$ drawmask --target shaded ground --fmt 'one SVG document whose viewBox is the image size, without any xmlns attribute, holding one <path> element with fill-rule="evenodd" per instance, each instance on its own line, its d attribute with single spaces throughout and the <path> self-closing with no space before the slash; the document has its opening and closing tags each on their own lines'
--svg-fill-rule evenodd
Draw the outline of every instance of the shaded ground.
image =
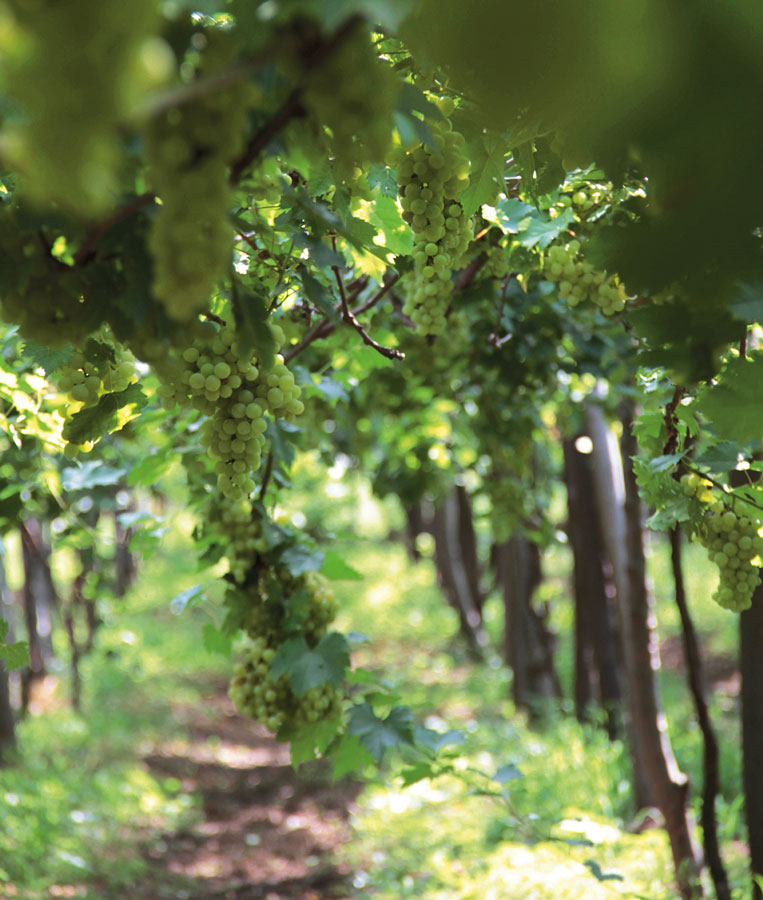
<svg viewBox="0 0 763 900">
<path fill-rule="evenodd" d="M 154 836 L 144 850 L 152 874 L 142 897 L 146 900 L 316 900 L 342 900 L 349 897 L 348 873 L 331 855 L 347 839 L 347 820 L 358 787 L 346 782 L 332 784 L 326 770 L 318 765 L 303 766 L 297 774 L 290 764 L 288 747 L 275 742 L 268 732 L 238 714 L 226 694 L 224 683 L 213 684 L 204 703 L 193 707 L 173 706 L 173 716 L 187 736 L 154 746 L 144 759 L 156 777 L 178 779 L 183 791 L 196 795 L 202 811 L 201 820 L 181 832 Z"/>
</svg>

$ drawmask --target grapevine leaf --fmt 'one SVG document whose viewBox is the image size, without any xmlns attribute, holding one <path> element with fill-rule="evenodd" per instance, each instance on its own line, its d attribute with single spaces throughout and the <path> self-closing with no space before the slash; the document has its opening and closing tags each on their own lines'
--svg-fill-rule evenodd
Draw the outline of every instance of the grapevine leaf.
<svg viewBox="0 0 763 900">
<path fill-rule="evenodd" d="M 148 399 L 138 384 L 132 384 L 121 391 L 104 394 L 94 406 L 85 408 L 76 413 L 68 420 L 63 429 L 63 435 L 66 440 L 74 444 L 83 444 L 89 441 L 96 441 L 108 432 L 120 430 L 132 416 L 120 416 L 120 411 L 131 406 L 141 409 L 146 405 Z"/>
<path fill-rule="evenodd" d="M 310 549 L 302 545 L 296 544 L 285 549 L 281 555 L 281 560 L 286 566 L 292 576 L 297 577 L 309 571 L 320 569 L 324 559 L 322 551 L 315 549 Z"/>
<path fill-rule="evenodd" d="M 0 661 L 2 661 L 7 671 L 10 671 L 21 668 L 29 664 L 29 649 L 26 642 L 18 642 L 10 644 L 0 644 Z"/>
<path fill-rule="evenodd" d="M 709 388 L 699 403 L 699 409 L 712 424 L 713 429 L 720 439 L 742 443 L 760 439 L 761 431 L 761 406 L 760 391 L 763 384 L 763 353 L 750 360 L 739 358 L 730 361 L 723 374 L 723 379 L 719 384 Z"/>
<path fill-rule="evenodd" d="M 505 231 L 514 234 L 518 233 L 525 225 L 529 218 L 534 215 L 535 211 L 533 207 L 516 198 L 509 198 L 498 203 L 496 210 L 498 219 L 501 223 Z"/>
<path fill-rule="evenodd" d="M 23 346 L 23 355 L 29 358 L 35 367 L 42 368 L 47 376 L 57 371 L 64 365 L 70 361 L 73 351 L 71 346 L 69 345 L 61 349 L 52 349 L 36 342 L 32 341 L 27 341 Z"/>
<path fill-rule="evenodd" d="M 403 769 L 400 773 L 402 787 L 407 787 L 438 774 L 441 774 L 442 770 L 439 766 L 434 765 L 430 762 L 422 761 Z"/>
<path fill-rule="evenodd" d="M 405 744 L 409 745 L 413 743 L 413 714 L 409 707 L 394 707 L 385 719 L 378 718 L 370 704 L 366 703 L 353 707 L 348 725 L 348 734 L 357 735 L 375 759 L 381 760 L 386 750 Z"/>
<path fill-rule="evenodd" d="M 574 222 L 574 215 L 571 209 L 564 209 L 554 220 L 535 215 L 530 218 L 527 225 L 520 230 L 518 239 L 520 244 L 528 249 L 537 245 L 540 249 L 544 249 Z"/>
<path fill-rule="evenodd" d="M 412 252 L 413 246 L 413 232 L 404 222 L 394 198 L 383 196 L 377 199 L 369 211 L 369 220 L 385 234 L 385 245 L 388 250 L 397 255 L 406 256 Z"/>
<path fill-rule="evenodd" d="M 245 356 L 253 350 L 256 354 L 259 364 L 267 368 L 272 365 L 276 350 L 275 340 L 267 322 L 269 314 L 267 296 L 263 288 L 256 282 L 249 285 L 249 289 L 245 289 L 235 277 L 232 282 L 231 302 L 236 323 L 236 333 L 238 346 L 241 354 Z"/>
<path fill-rule="evenodd" d="M 739 285 L 736 298 L 730 304 L 730 310 L 735 319 L 744 323 L 763 322 L 763 282 L 758 282 L 754 284 L 743 284 Z"/>
<path fill-rule="evenodd" d="M 436 754 L 443 748 L 447 746 L 462 744 L 465 742 L 465 736 L 463 731 L 456 729 L 442 733 L 420 726 L 416 726 L 414 733 L 414 740 L 417 745 L 425 747 Z"/>
<path fill-rule="evenodd" d="M 378 188 L 381 193 L 384 197 L 395 198 L 398 190 L 398 186 L 394 175 L 387 166 L 376 163 L 368 167 L 367 178 L 370 188 L 374 189 Z"/>
<path fill-rule="evenodd" d="M 502 785 L 514 780 L 522 779 L 524 776 L 520 769 L 514 763 L 509 763 L 499 767 L 492 779 Z"/>
<path fill-rule="evenodd" d="M 613 880 L 624 881 L 624 879 L 622 875 L 618 873 L 604 873 L 600 865 L 594 859 L 588 859 L 584 861 L 584 865 L 586 866 L 597 881 L 602 882 Z"/>
<path fill-rule="evenodd" d="M 329 632 L 319 642 L 312 651 L 302 637 L 289 639 L 279 647 L 270 667 L 271 675 L 275 680 L 286 673 L 293 691 L 298 696 L 303 696 L 307 691 L 327 683 L 336 685 L 341 681 L 350 662 L 349 647 L 345 637 L 337 632 Z"/>
<path fill-rule="evenodd" d="M 5 619 L 0 618 L 0 644 L 4 643 L 8 633 L 9 629 L 9 624 Z"/>
<path fill-rule="evenodd" d="M 362 771 L 368 766 L 374 764 L 375 760 L 373 756 L 356 735 L 344 734 L 331 753 L 334 780 L 338 780 L 353 771 Z"/>
<path fill-rule="evenodd" d="M 280 731 L 278 736 L 279 740 L 288 740 L 290 744 L 291 762 L 295 770 L 301 763 L 309 761 L 324 753 L 337 735 L 340 725 L 339 717 L 329 717 L 305 726 L 294 732 L 286 730 Z"/>
<path fill-rule="evenodd" d="M 133 465 L 128 475 L 127 482 L 131 487 L 138 484 L 148 486 L 154 485 L 161 476 L 165 473 L 172 463 L 175 455 L 174 451 L 170 447 L 147 455 Z"/>
<path fill-rule="evenodd" d="M 200 603 L 204 598 L 204 592 L 201 586 L 197 584 L 183 591 L 174 597 L 170 602 L 170 608 L 173 613 L 177 615 L 181 613 L 187 608 L 192 608 Z"/>
<path fill-rule="evenodd" d="M 472 174 L 469 185 L 460 197 L 465 217 L 470 218 L 483 204 L 494 201 L 497 194 L 502 187 L 504 174 L 504 146 L 500 140 L 492 140 L 485 138 L 474 148 L 475 153 L 472 159 Z"/>
<path fill-rule="evenodd" d="M 327 578 L 331 580 L 345 580 L 362 581 L 365 577 L 345 562 L 341 555 L 333 551 L 329 551 L 325 556 L 320 572 Z"/>
<path fill-rule="evenodd" d="M 322 313 L 333 321 L 338 321 L 340 317 L 338 312 L 335 308 L 335 302 L 329 290 L 317 279 L 310 274 L 306 267 L 300 267 L 299 275 L 305 294 L 312 304 Z"/>
<path fill-rule="evenodd" d="M 94 460 L 85 460 L 77 467 L 69 467 L 63 470 L 61 480 L 63 488 L 68 491 L 83 490 L 97 486 L 114 485 L 124 476 L 125 470 L 111 467 Z"/>
<path fill-rule="evenodd" d="M 211 623 L 206 623 L 202 629 L 202 639 L 204 647 L 208 653 L 212 654 L 216 653 L 228 657 L 230 655 L 232 644 L 232 636 L 218 629 Z"/>
</svg>

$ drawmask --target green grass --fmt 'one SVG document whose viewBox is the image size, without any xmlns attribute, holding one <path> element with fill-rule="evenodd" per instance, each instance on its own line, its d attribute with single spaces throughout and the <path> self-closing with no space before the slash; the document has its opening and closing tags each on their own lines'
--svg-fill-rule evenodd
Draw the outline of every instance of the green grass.
<svg viewBox="0 0 763 900">
<path fill-rule="evenodd" d="M 80 715 L 69 708 L 64 678 L 43 714 L 27 717 L 18 727 L 18 754 L 14 764 L 0 769 L 0 896 L 16 896 L 34 900 L 51 897 L 50 889 L 77 890 L 89 900 L 110 900 L 122 896 L 139 896 L 145 866 L 136 843 L 164 831 L 179 828 L 197 816 L 193 800 L 175 779 L 155 779 L 142 764 L 141 755 L 153 740 L 169 738 L 171 701 L 201 702 L 201 677 L 224 666 L 200 649 L 200 627 L 210 617 L 201 609 L 187 610 L 179 617 L 169 610 L 169 599 L 190 584 L 183 542 L 178 542 L 146 564 L 136 585 L 124 600 L 102 605 L 106 621 L 98 631 L 96 649 L 83 662 L 83 707 Z M 64 644 L 57 648 L 65 659 Z"/>
</svg>

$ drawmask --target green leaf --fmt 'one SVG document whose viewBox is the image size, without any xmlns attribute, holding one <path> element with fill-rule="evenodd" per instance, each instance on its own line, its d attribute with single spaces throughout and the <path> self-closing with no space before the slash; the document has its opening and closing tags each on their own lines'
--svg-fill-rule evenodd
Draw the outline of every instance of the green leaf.
<svg viewBox="0 0 763 900">
<path fill-rule="evenodd" d="M 312 651 L 302 637 L 290 639 L 279 647 L 270 667 L 271 675 L 275 680 L 286 673 L 293 691 L 298 696 L 303 696 L 307 691 L 327 683 L 337 685 L 342 679 L 350 661 L 349 646 L 345 637 L 337 632 L 329 632 L 319 642 Z"/>
<path fill-rule="evenodd" d="M 335 780 L 355 771 L 361 771 L 376 762 L 373 756 L 356 735 L 345 734 L 341 738 L 331 754 L 333 774 Z"/>
<path fill-rule="evenodd" d="M 4 665 L 6 671 L 10 671 L 21 668 L 29 664 L 29 651 L 27 642 L 17 642 L 10 644 L 4 643 L 9 631 L 9 626 L 7 621 L 0 619 L 0 660 Z"/>
<path fill-rule="evenodd" d="M 187 608 L 192 608 L 200 604 L 205 597 L 203 588 L 197 584 L 183 591 L 174 597 L 170 602 L 170 608 L 173 613 L 177 615 L 181 613 Z"/>
<path fill-rule="evenodd" d="M 385 719 L 377 717 L 371 705 L 365 703 L 352 708 L 347 730 L 349 734 L 358 736 L 375 759 L 381 760 L 386 750 L 402 745 L 413 745 L 413 715 L 409 707 L 394 707 Z"/>
<path fill-rule="evenodd" d="M 364 580 L 364 576 L 345 562 L 342 556 L 334 551 L 330 551 L 325 554 L 324 561 L 320 571 L 327 578 L 331 580 L 347 580 L 360 581 Z"/>
<path fill-rule="evenodd" d="M 291 762 L 295 769 L 301 764 L 324 754 L 338 733 L 341 723 L 340 717 L 325 718 L 308 725 L 295 732 L 284 730 L 278 733 L 279 740 L 288 740 L 290 744 Z"/>
<path fill-rule="evenodd" d="M 63 437 L 71 443 L 79 445 L 91 441 L 97 441 L 106 433 L 120 429 L 132 416 L 126 416 L 120 420 L 119 411 L 127 407 L 133 406 L 137 409 L 142 409 L 148 401 L 139 384 L 131 384 L 124 390 L 103 395 L 95 406 L 85 408 L 76 413 L 68 420 L 63 429 Z"/>
<path fill-rule="evenodd" d="M 206 623 L 202 629 L 202 639 L 204 647 L 209 654 L 220 654 L 226 657 L 230 656 L 232 645 L 233 636 L 219 630 L 211 623 Z"/>
<path fill-rule="evenodd" d="M 518 239 L 520 244 L 528 249 L 537 245 L 540 249 L 544 249 L 564 232 L 574 220 L 574 215 L 571 209 L 565 209 L 554 219 L 546 218 L 540 215 L 535 215 L 529 219 L 528 224 L 520 230 Z"/>
<path fill-rule="evenodd" d="M 436 775 L 441 774 L 442 770 L 440 766 L 428 761 L 422 761 L 415 764 L 404 769 L 400 772 L 401 781 L 404 788 Z"/>
<path fill-rule="evenodd" d="M 511 781 L 524 778 L 523 774 L 515 764 L 510 763 L 500 766 L 493 777 L 493 780 L 501 784 L 505 784 Z"/>
<path fill-rule="evenodd" d="M 73 352 L 73 348 L 69 345 L 61 349 L 52 349 L 36 342 L 32 341 L 28 341 L 24 343 L 22 350 L 23 355 L 29 358 L 35 367 L 42 368 L 47 376 L 57 371 L 65 364 L 69 362 Z"/>
<path fill-rule="evenodd" d="M 312 276 L 305 266 L 299 267 L 299 277 L 303 287 L 305 294 L 312 304 L 322 313 L 333 321 L 338 321 L 340 318 L 339 312 L 335 309 L 335 302 L 334 298 L 328 289 L 317 279 Z"/>
<path fill-rule="evenodd" d="M 752 359 L 738 358 L 730 361 L 725 370 L 719 384 L 708 388 L 698 405 L 701 412 L 710 422 L 713 430 L 722 440 L 735 441 L 743 444 L 749 441 L 760 441 L 763 430 L 763 404 L 761 400 L 761 390 L 763 386 L 763 352 Z"/>
<path fill-rule="evenodd" d="M 469 185 L 461 196 L 461 203 L 463 207 L 465 216 L 469 218 L 485 203 L 492 203 L 503 186 L 505 162 L 504 158 L 505 145 L 499 140 L 485 137 L 473 150 L 471 175 Z"/>
<path fill-rule="evenodd" d="M 324 557 L 322 551 L 315 549 L 311 549 L 302 545 L 296 544 L 283 551 L 280 558 L 283 563 L 288 569 L 292 576 L 297 577 L 309 571 L 321 569 Z"/>
<path fill-rule="evenodd" d="M 174 460 L 175 452 L 173 448 L 169 447 L 163 450 L 154 451 L 141 459 L 131 467 L 127 479 L 128 485 L 133 486 L 137 484 L 147 486 L 154 485 L 166 472 Z"/>
<path fill-rule="evenodd" d="M 262 367 L 268 368 L 273 364 L 276 350 L 275 340 L 267 322 L 269 314 L 267 294 L 262 286 L 257 282 L 250 284 L 246 290 L 237 278 L 232 280 L 231 302 L 236 323 L 237 344 L 242 355 L 248 355 L 253 349 L 256 354 L 258 361 Z"/>
<path fill-rule="evenodd" d="M 452 730 L 442 733 L 420 726 L 416 726 L 414 733 L 415 744 L 423 746 L 436 754 L 446 746 L 459 745 L 465 743 L 465 735 L 463 731 L 459 730 Z"/>
<path fill-rule="evenodd" d="M 125 476 L 125 469 L 117 469 L 106 465 L 96 460 L 85 460 L 76 467 L 68 467 L 62 471 L 61 480 L 63 488 L 68 491 L 85 490 L 96 486 L 115 485 Z"/>
<path fill-rule="evenodd" d="M 746 324 L 757 323 L 763 323 L 763 282 L 758 282 L 753 284 L 745 283 L 739 285 L 736 296 L 730 304 L 730 311 L 735 319 Z"/>
</svg>

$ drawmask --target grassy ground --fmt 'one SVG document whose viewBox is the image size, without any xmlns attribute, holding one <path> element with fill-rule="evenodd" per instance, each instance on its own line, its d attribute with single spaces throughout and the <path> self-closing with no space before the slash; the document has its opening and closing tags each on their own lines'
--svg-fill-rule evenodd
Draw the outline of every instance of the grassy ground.
<svg viewBox="0 0 763 900">
<path fill-rule="evenodd" d="M 352 808 L 353 837 L 337 854 L 352 878 L 346 896 L 435 900 L 487 900 L 638 897 L 660 900 L 674 898 L 667 842 L 659 829 L 640 832 L 632 817 L 626 757 L 620 744 L 608 742 L 599 728 L 579 726 L 569 715 L 553 715 L 545 729 L 532 729 L 511 704 L 509 678 L 496 657 L 477 667 L 467 662 L 458 641 L 456 620 L 437 590 L 430 561 L 411 565 L 401 545 L 384 540 L 389 529 L 401 526 L 395 506 L 374 504 L 363 485 L 340 475 L 325 482 L 315 461 L 305 460 L 296 473 L 297 489 L 282 514 L 338 536 L 336 545 L 365 581 L 335 583 L 343 605 L 339 626 L 367 633 L 372 640 L 357 652 L 357 662 L 381 671 L 430 728 L 463 728 L 468 738 L 455 762 L 456 774 L 402 788 L 389 768 L 371 781 Z M 262 796 L 226 772 L 237 758 L 255 767 L 259 744 L 225 735 L 230 712 L 218 690 L 229 663 L 201 649 L 200 627 L 219 618 L 215 593 L 200 607 L 173 614 L 168 600 L 196 581 L 188 542 L 179 537 L 147 564 L 128 599 L 107 612 L 96 652 L 85 661 L 84 713 L 75 716 L 65 705 L 65 683 L 52 679 L 38 698 L 42 712 L 20 724 L 20 765 L 0 770 L 0 895 L 36 900 L 58 896 L 83 896 L 93 900 L 150 895 L 138 886 L 156 882 L 155 856 L 191 875 L 210 847 L 200 839 L 180 854 L 178 841 L 193 833 L 211 840 L 219 823 L 210 822 L 209 791 L 221 793 L 198 769 L 174 769 L 156 747 L 187 747 L 191 732 L 201 744 L 191 761 L 223 760 L 209 771 L 249 805 L 230 813 L 238 822 L 254 821 Z M 746 884 L 740 843 L 739 768 L 734 671 L 735 619 L 711 603 L 712 573 L 698 548 L 689 548 L 686 565 L 693 608 L 713 663 L 714 699 L 724 759 L 723 835 L 735 885 Z M 659 673 L 670 729 L 680 763 L 698 784 L 701 749 L 676 651 L 677 619 L 672 607 L 670 570 L 665 545 L 655 542 L 650 565 L 668 667 Z M 569 640 L 572 611 L 567 589 L 568 553 L 560 546 L 545 568 L 554 574 L 543 586 L 560 639 L 558 661 L 563 683 L 570 685 L 572 650 Z M 239 876 L 246 870 L 250 831 L 243 829 L 214 853 L 236 857 Z M 202 881 L 196 875 L 181 891 L 155 896 L 209 898 L 223 881 Z M 298 788 L 296 775 L 267 801 L 274 818 Z M 482 786 L 501 787 L 490 778 L 503 766 L 514 766 L 503 797 L 485 796 Z M 500 633 L 500 607 L 495 597 L 487 606 L 488 627 L 495 637 Z M 337 887 L 316 884 L 304 896 L 337 897 Z M 177 712 L 195 708 L 208 718 L 204 729 Z M 259 781 L 275 778 L 272 759 Z M 218 875 L 231 862 L 218 858 Z"/>
</svg>

